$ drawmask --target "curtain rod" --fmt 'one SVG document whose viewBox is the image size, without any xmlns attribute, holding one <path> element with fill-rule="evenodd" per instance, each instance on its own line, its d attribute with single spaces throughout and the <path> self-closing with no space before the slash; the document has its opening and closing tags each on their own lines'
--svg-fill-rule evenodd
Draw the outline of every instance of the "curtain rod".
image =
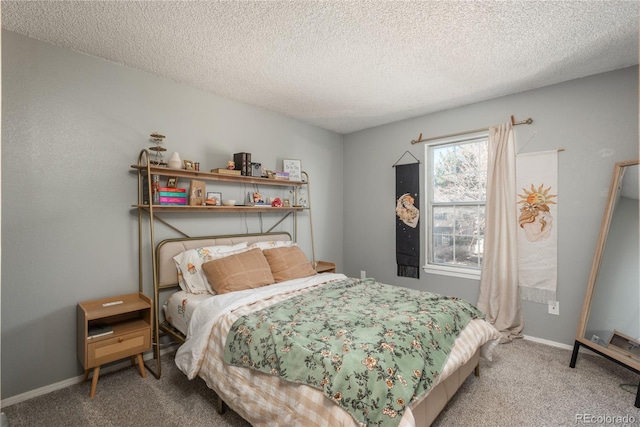
<svg viewBox="0 0 640 427">
<path fill-rule="evenodd" d="M 421 132 L 417 140 L 412 140 L 410 144 L 415 144 L 445 138 L 459 136 L 479 132 L 485 131 L 489 130 L 489 127 L 477 129 L 461 132 L 453 133 L 445 135 L 423 139 L 422 138 L 422 134 Z M 530 124 L 534 121 L 532 118 L 528 118 L 522 121 L 516 122 L 513 115 L 511 115 L 511 123 L 513 126 L 526 124 Z"/>
</svg>

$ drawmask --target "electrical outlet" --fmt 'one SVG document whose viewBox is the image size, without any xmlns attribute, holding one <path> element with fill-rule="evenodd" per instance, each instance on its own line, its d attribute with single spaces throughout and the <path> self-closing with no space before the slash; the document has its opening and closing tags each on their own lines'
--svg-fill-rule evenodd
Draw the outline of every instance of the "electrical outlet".
<svg viewBox="0 0 640 427">
<path fill-rule="evenodd" d="M 364 270 L 363 269 L 360 273 L 360 277 L 361 279 L 365 279 L 366 277 L 366 271 Z"/>
<path fill-rule="evenodd" d="M 559 315 L 559 301 L 554 301 L 556 302 L 549 302 L 548 307 L 548 313 L 551 314 L 555 315 Z"/>
</svg>

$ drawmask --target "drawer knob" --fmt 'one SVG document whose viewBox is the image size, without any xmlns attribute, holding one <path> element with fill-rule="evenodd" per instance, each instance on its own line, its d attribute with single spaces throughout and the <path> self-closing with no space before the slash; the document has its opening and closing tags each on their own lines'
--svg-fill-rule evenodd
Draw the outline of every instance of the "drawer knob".
<svg viewBox="0 0 640 427">
<path fill-rule="evenodd" d="M 124 341 L 123 337 L 119 337 L 118 339 L 118 343 L 119 341 L 120 343 Z"/>
</svg>

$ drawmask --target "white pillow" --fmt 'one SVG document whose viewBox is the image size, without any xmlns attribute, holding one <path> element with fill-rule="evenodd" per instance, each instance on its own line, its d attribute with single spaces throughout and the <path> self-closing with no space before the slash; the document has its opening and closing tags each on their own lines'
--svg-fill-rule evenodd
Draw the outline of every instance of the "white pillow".
<svg viewBox="0 0 640 427">
<path fill-rule="evenodd" d="M 211 287 L 201 267 L 203 263 L 231 255 L 249 250 L 246 242 L 233 245 L 224 245 L 204 247 L 188 250 L 177 255 L 173 258 L 178 270 L 179 285 L 184 290 L 195 294 L 208 293 L 216 294 Z"/>
<path fill-rule="evenodd" d="M 268 249 L 272 249 L 282 247 L 297 246 L 293 241 L 260 241 L 252 243 L 249 247 L 252 248 L 259 248 L 262 250 Z"/>
</svg>

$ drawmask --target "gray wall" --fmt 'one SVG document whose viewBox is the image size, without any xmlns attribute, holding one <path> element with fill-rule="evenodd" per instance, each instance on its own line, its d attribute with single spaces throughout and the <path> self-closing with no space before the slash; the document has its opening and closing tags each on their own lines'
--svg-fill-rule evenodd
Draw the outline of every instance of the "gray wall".
<svg viewBox="0 0 640 427">
<path fill-rule="evenodd" d="M 532 116 L 534 124 L 515 127 L 516 146 L 520 152 L 532 152 L 562 147 L 566 150 L 559 154 L 558 239 L 558 299 L 560 303 L 560 316 L 549 315 L 547 305 L 522 302 L 525 323 L 524 334 L 564 344 L 573 344 L 614 164 L 618 161 L 638 158 L 638 67 L 624 69 L 551 86 L 354 133 L 345 137 L 344 162 L 345 167 L 344 184 L 345 205 L 344 228 L 345 274 L 358 275 L 361 270 L 383 282 L 458 296 L 477 303 L 479 281 L 421 273 L 420 280 L 396 277 L 395 250 L 395 177 L 392 165 L 408 150 L 424 163 L 424 144 L 414 145 L 409 144 L 422 133 L 424 138 L 483 127 L 508 121 L 512 114 L 519 120 Z M 421 250 L 424 259 L 424 237 Z M 412 157 L 405 156 L 407 164 Z M 420 186 L 424 190 L 424 177 Z"/>
<path fill-rule="evenodd" d="M 78 301 L 137 291 L 137 219 L 130 207 L 136 200 L 136 175 L 130 171 L 141 149 L 149 147 L 149 134 L 154 131 L 165 134 L 168 152 L 178 151 L 183 158 L 201 162 L 201 171 L 224 166 L 235 152 L 247 151 L 272 170 L 285 158 L 301 158 L 303 169 L 310 173 L 316 253 L 317 258 L 336 262 L 342 270 L 342 136 L 257 108 L 237 103 L 155 76 L 4 31 L 2 35 L 2 314 L 2 398 L 6 398 L 80 375 L 82 370 L 76 356 L 75 319 Z M 260 223 L 255 215 L 197 215 L 187 221 L 173 216 L 172 221 L 192 235 L 261 232 Z M 299 214 L 299 244 L 311 256 L 308 214 Z M 208 191 L 222 191 L 225 198 L 242 199 L 243 193 L 254 188 L 208 186 Z M 156 228 L 158 239 L 178 236 L 165 227 Z M 268 213 L 263 216 L 264 230 L 279 219 Z M 286 221 L 281 229 L 291 231 L 291 221 Z"/>
</svg>

